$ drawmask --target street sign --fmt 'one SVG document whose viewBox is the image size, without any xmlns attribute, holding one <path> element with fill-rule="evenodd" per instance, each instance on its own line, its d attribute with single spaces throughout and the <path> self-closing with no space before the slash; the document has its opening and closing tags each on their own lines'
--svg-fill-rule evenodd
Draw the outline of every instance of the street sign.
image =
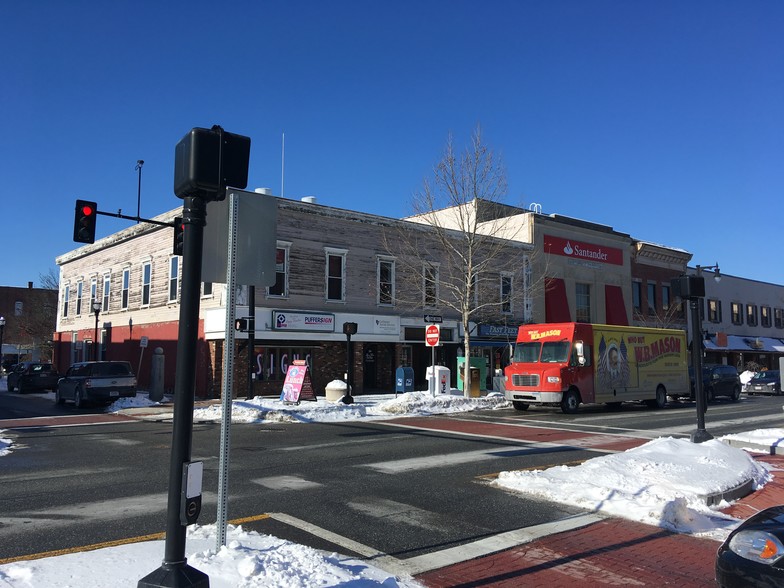
<svg viewBox="0 0 784 588">
<path fill-rule="evenodd" d="M 426 345 L 430 347 L 434 347 L 439 345 L 440 335 L 440 328 L 438 324 L 427 325 L 425 332 L 425 341 Z"/>
<path fill-rule="evenodd" d="M 443 319 L 441 315 L 437 315 L 425 314 L 423 318 L 425 323 L 439 323 L 439 324 L 443 322 Z"/>
<path fill-rule="evenodd" d="M 146 348 L 148 345 L 148 337 L 146 336 L 142 336 L 140 339 L 140 347 L 142 348 Z"/>
</svg>

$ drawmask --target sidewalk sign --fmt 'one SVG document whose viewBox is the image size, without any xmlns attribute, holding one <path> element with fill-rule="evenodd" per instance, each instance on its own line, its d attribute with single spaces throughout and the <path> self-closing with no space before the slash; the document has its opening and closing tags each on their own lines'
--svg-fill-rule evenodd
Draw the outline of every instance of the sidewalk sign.
<svg viewBox="0 0 784 588">
<path fill-rule="evenodd" d="M 317 401 L 308 370 L 307 362 L 304 360 L 295 360 L 288 368 L 284 382 L 283 390 L 279 399 L 283 402 L 299 404 L 300 401 L 305 400 Z"/>
</svg>

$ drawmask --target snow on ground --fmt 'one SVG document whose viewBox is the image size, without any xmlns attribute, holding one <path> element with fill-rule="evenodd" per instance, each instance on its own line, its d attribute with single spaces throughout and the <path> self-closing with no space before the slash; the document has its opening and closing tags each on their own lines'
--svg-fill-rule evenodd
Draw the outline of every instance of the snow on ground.
<svg viewBox="0 0 784 588">
<path fill-rule="evenodd" d="M 722 540 L 738 521 L 718 511 L 728 504 L 706 507 L 705 496 L 730 489 L 751 478 L 756 489 L 770 479 L 768 471 L 745 451 L 714 440 L 696 445 L 684 439 L 659 438 L 629 451 L 594 458 L 574 467 L 560 466 L 541 471 L 502 472 L 495 484 L 512 490 L 677 531 Z M 399 578 L 364 563 L 234 527 L 230 528 L 228 545 L 215 552 L 215 526 L 190 526 L 187 543 L 189 565 L 208 573 L 211 587 L 299 586 L 406 587 L 419 585 L 411 578 Z M 509 407 L 500 395 L 467 400 L 454 392 L 433 397 L 423 392 L 396 395 L 358 396 L 351 405 L 320 400 L 293 405 L 258 397 L 251 400 L 234 400 L 232 410 L 233 422 L 257 423 L 286 421 L 299 423 L 347 421 L 461 412 L 471 410 Z M 23 588 L 58 586 L 101 587 L 107 585 L 106 570 L 111 570 L 111 585 L 134 587 L 140 578 L 158 566 L 163 554 L 163 541 L 152 541 L 86 552 L 0 565 L 0 587 Z M 110 411 L 155 407 L 158 419 L 170 409 L 139 394 L 136 399 L 125 399 L 112 404 Z M 733 436 L 757 445 L 779 443 L 784 437 L 784 429 L 764 429 Z M 194 420 L 213 421 L 221 419 L 221 408 L 218 404 L 194 410 Z M 16 449 L 0 430 L 0 455 Z"/>
</svg>

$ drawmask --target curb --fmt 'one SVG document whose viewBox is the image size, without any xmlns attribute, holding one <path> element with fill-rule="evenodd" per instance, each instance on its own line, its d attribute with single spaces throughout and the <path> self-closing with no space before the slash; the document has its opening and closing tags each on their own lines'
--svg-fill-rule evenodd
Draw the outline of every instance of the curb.
<svg viewBox="0 0 784 588">
<path fill-rule="evenodd" d="M 784 447 L 777 445 L 771 445 L 756 443 L 748 441 L 728 438 L 723 438 L 721 441 L 733 447 L 771 455 L 784 455 Z"/>
</svg>

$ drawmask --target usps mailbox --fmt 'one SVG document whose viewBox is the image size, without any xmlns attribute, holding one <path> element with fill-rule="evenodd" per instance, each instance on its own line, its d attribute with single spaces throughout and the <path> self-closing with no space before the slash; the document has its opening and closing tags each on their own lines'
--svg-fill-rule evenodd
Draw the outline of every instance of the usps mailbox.
<svg viewBox="0 0 784 588">
<path fill-rule="evenodd" d="M 396 374 L 396 393 L 405 393 L 414 391 L 414 372 L 412 367 L 397 367 Z"/>
</svg>

